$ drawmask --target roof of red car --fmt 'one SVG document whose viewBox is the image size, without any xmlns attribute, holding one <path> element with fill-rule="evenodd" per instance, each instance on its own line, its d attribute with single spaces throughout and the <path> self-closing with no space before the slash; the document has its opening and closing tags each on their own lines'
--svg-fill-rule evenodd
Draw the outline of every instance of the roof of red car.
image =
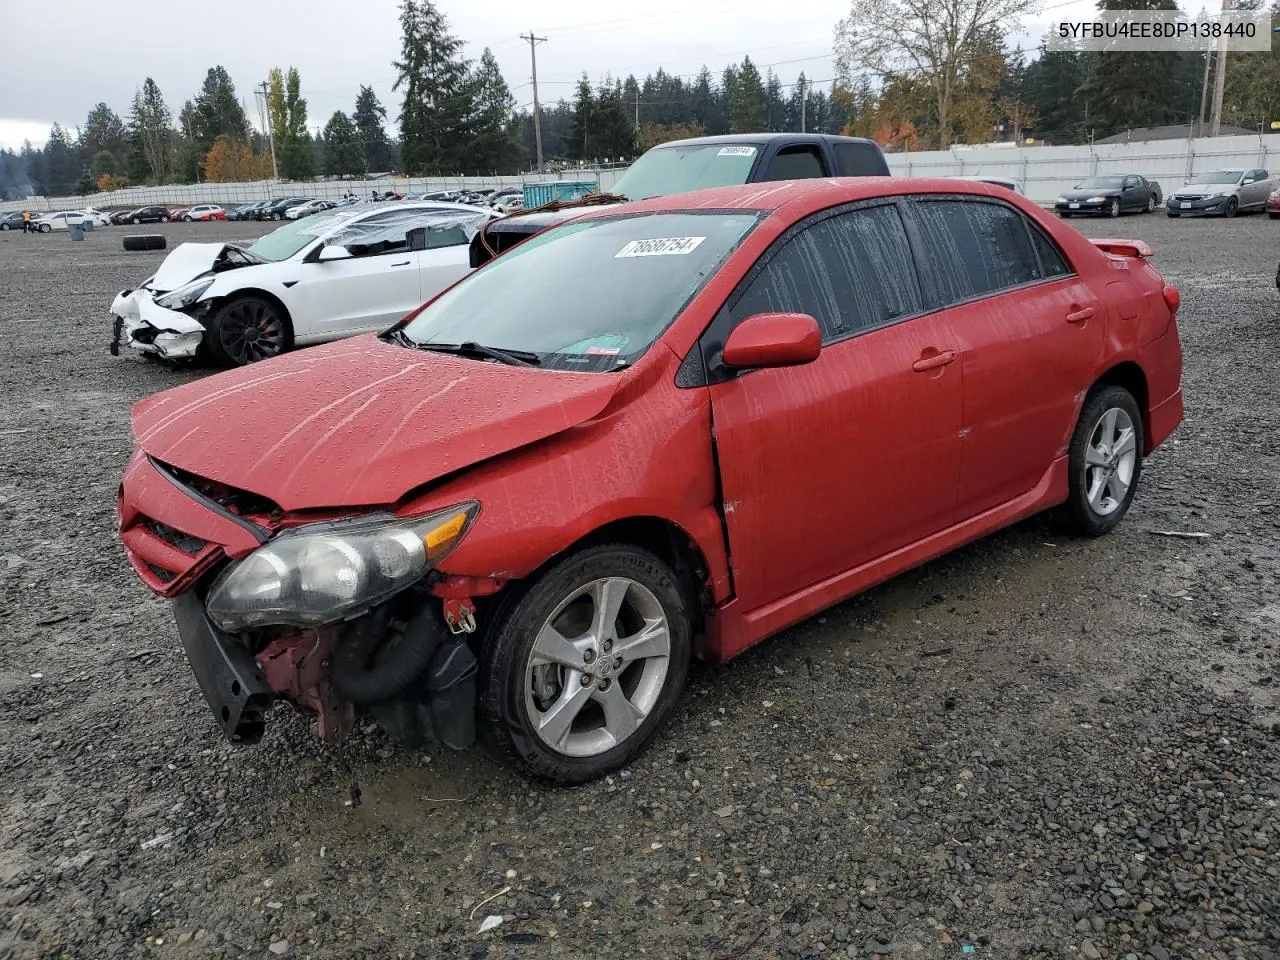
<svg viewBox="0 0 1280 960">
<path fill-rule="evenodd" d="M 944 193 L 992 196 L 1008 199 L 1018 196 L 1006 188 L 982 182 L 943 178 L 912 178 L 892 176 L 807 179 L 758 183 L 706 189 L 628 203 L 628 213 L 706 209 L 740 209 L 775 211 L 792 203 L 815 209 L 840 203 L 906 193 Z M 617 207 L 602 207 L 592 213 L 616 216 Z"/>
</svg>

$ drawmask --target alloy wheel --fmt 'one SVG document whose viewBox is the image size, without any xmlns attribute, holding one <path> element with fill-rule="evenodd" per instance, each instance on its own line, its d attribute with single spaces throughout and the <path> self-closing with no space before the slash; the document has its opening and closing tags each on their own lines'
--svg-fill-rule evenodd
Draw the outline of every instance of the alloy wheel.
<svg viewBox="0 0 1280 960">
<path fill-rule="evenodd" d="M 1117 406 L 1104 411 L 1092 430 L 1085 449 L 1083 485 L 1089 507 L 1097 516 L 1104 517 L 1113 513 L 1123 505 L 1133 481 L 1137 459 L 1136 434 L 1130 414 Z"/>
<path fill-rule="evenodd" d="M 593 757 L 617 747 L 636 733 L 657 705 L 666 681 L 672 649 L 670 626 L 662 606 L 652 591 L 637 581 L 623 577 L 606 577 L 586 583 L 562 599 L 538 630 L 524 670 L 524 701 L 531 728 L 546 745 L 564 756 Z"/>
<path fill-rule="evenodd" d="M 218 335 L 223 350 L 237 364 L 243 365 L 278 355 L 283 349 L 285 342 L 285 333 L 283 321 L 269 305 L 257 300 L 242 300 L 231 304 L 220 319 L 218 325 Z"/>
</svg>

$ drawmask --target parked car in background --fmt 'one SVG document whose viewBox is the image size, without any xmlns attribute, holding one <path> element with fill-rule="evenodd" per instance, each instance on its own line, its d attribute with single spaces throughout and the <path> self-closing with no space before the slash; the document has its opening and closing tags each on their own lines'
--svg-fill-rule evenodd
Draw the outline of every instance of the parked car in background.
<svg viewBox="0 0 1280 960">
<path fill-rule="evenodd" d="M 1159 184 L 1135 173 L 1091 177 L 1081 182 L 1071 190 L 1063 192 L 1055 201 L 1054 209 L 1061 218 L 1089 214 L 1116 217 L 1125 212 L 1152 212 L 1161 204 L 1163 197 Z"/>
<path fill-rule="evenodd" d="M 170 212 L 166 207 L 159 205 L 153 205 L 139 208 L 129 213 L 126 219 L 129 224 L 136 224 L 162 222 L 169 222 L 171 218 Z"/>
<path fill-rule="evenodd" d="M 1003 177 L 983 175 L 963 176 L 948 177 L 954 179 L 964 180 L 972 182 L 983 182 L 1002 187 L 1016 193 L 1021 193 L 1023 192 L 1017 180 Z"/>
<path fill-rule="evenodd" d="M 23 222 L 21 211 L 8 212 L 0 213 L 0 231 L 17 230 L 22 230 Z"/>
<path fill-rule="evenodd" d="M 69 224 L 80 224 L 89 218 L 81 211 L 60 211 L 42 215 L 32 220 L 32 226 L 36 231 L 46 233 L 56 230 L 66 230 Z"/>
<path fill-rule="evenodd" d="M 118 295 L 110 308 L 114 319 L 112 353 L 122 344 L 166 360 L 188 359 L 200 354 L 221 365 L 241 365 L 271 357 L 293 347 L 384 329 L 468 272 L 468 244 L 478 227 L 496 214 L 491 210 L 451 204 L 409 203 L 392 207 L 354 207 L 322 213 L 284 225 L 247 247 L 224 243 L 183 243 L 170 253 L 151 279 Z"/>
<path fill-rule="evenodd" d="M 223 207 L 213 204 L 198 204 L 183 212 L 181 218 L 185 221 L 199 221 L 226 220 L 226 212 Z"/>
<path fill-rule="evenodd" d="M 253 215 L 256 210 L 264 203 L 260 201 L 258 202 L 241 205 L 226 211 L 225 219 L 231 221 L 237 221 L 255 219 Z"/>
<path fill-rule="evenodd" d="M 110 213 L 110 219 L 113 225 L 123 225 L 128 223 L 133 211 L 129 210 L 121 210 Z"/>
<path fill-rule="evenodd" d="M 108 226 L 112 224 L 111 217 L 107 214 L 102 212 L 91 206 L 89 206 L 80 211 L 86 219 L 91 220 L 95 226 Z"/>
<path fill-rule="evenodd" d="M 271 201 L 259 209 L 258 214 L 258 220 L 284 220 L 287 209 L 309 202 L 311 198 L 303 197 L 289 197 Z"/>
<path fill-rule="evenodd" d="M 499 211 L 505 213 L 517 210 L 523 210 L 523 190 L 503 190 L 493 195 L 489 201 L 490 206 Z"/>
<path fill-rule="evenodd" d="M 174 221 L 182 221 L 188 212 L 188 208 L 178 208 L 170 211 L 170 219 Z"/>
<path fill-rule="evenodd" d="M 134 448 L 119 489 L 119 534 L 138 578 L 174 605 L 178 636 L 216 722 L 229 738 L 258 741 L 276 698 L 318 717 L 321 735 L 336 741 L 367 713 L 401 743 L 469 747 L 478 731 L 501 759 L 538 778 L 574 784 L 607 774 L 634 758 L 679 703 L 692 656 L 722 663 L 781 630 L 946 551 L 1055 506 L 1079 534 L 1098 537 L 1117 527 L 1135 498 L 1143 461 L 1183 419 L 1177 290 L 1163 282 L 1141 241 L 1090 241 L 1021 197 L 945 180 L 819 178 L 777 189 L 738 186 L 605 208 L 505 254 L 380 335 L 189 383 L 134 405 Z"/>
<path fill-rule="evenodd" d="M 547 210 L 521 211 L 493 223 L 478 235 L 472 246 L 472 265 L 477 267 L 530 236 L 580 215 L 584 205 L 605 205 L 687 192 L 695 189 L 755 182 L 866 176 L 890 176 L 890 170 L 879 144 L 869 139 L 814 134 L 758 133 L 693 138 L 661 144 L 646 152 L 618 179 L 609 195 L 589 197 Z"/>
<path fill-rule="evenodd" d="M 298 219 L 333 208 L 335 205 L 330 200 L 314 199 L 286 209 L 285 216 L 289 219 Z"/>
<path fill-rule="evenodd" d="M 1267 206 L 1270 194 L 1276 189 L 1277 183 L 1264 168 L 1216 170 L 1194 175 L 1170 197 L 1166 206 L 1168 217 L 1216 215 L 1232 217 L 1241 212 L 1264 210 Z"/>
<path fill-rule="evenodd" d="M 1280 190 L 1275 190 L 1269 195 L 1266 209 L 1269 217 L 1273 219 L 1280 218 Z"/>
</svg>

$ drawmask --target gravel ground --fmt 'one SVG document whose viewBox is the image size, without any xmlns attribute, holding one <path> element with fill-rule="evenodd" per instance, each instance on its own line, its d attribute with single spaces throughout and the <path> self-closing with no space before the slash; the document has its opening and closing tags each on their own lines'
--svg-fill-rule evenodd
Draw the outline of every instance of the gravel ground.
<svg viewBox="0 0 1280 960">
<path fill-rule="evenodd" d="M 106 354 L 110 296 L 145 277 L 163 255 L 121 252 L 118 227 L 88 237 L 0 235 L 0 632 L 0 958 L 217 957 L 809 957 L 1280 958 L 1280 390 L 1280 305 L 1274 283 L 1280 225 L 1261 218 L 1190 222 L 1143 216 L 1078 224 L 1086 233 L 1148 239 L 1160 269 L 1182 289 L 1187 423 L 1149 463 L 1135 507 L 1117 533 L 1093 543 L 1064 539 L 1047 520 L 1034 519 L 913 572 L 778 637 L 723 669 L 696 668 L 684 705 L 649 751 L 623 776 L 573 790 L 537 787 L 475 754 L 405 752 L 366 730 L 337 757 L 315 743 L 304 720 L 278 710 L 261 746 L 237 750 L 220 740 L 179 648 L 168 608 L 136 582 L 113 534 L 113 496 L 130 447 L 127 412 L 135 399 L 199 375 Z M 165 225 L 170 241 L 256 236 L 261 225 Z M 363 805 L 344 805 L 351 775 L 363 786 Z M 1155 530 L 1202 531 L 1207 539 L 1168 539 Z"/>
</svg>

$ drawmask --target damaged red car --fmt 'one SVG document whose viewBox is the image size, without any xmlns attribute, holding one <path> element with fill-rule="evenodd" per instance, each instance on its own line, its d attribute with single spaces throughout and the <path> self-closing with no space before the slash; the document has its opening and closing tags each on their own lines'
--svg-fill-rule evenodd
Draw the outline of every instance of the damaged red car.
<svg viewBox="0 0 1280 960">
<path fill-rule="evenodd" d="M 372 715 L 397 742 L 468 748 L 477 737 L 527 773 L 562 783 L 588 781 L 635 756 L 679 700 L 692 656 L 718 662 L 855 593 L 1014 521 L 1053 507 L 1082 535 L 1103 535 L 1122 520 L 1136 493 L 1143 461 L 1182 420 L 1177 290 L 1163 281 L 1142 241 L 1090 241 L 1007 189 L 969 181 L 866 178 L 770 183 L 718 189 L 605 208 L 531 238 L 456 284 L 387 332 L 309 349 L 173 389 L 137 403 L 132 419 L 137 443 L 119 491 L 119 534 L 138 576 L 174 606 L 180 640 L 217 723 L 234 740 L 257 741 L 278 699 L 316 716 L 321 736 L 338 739 L 360 713 Z"/>
</svg>

